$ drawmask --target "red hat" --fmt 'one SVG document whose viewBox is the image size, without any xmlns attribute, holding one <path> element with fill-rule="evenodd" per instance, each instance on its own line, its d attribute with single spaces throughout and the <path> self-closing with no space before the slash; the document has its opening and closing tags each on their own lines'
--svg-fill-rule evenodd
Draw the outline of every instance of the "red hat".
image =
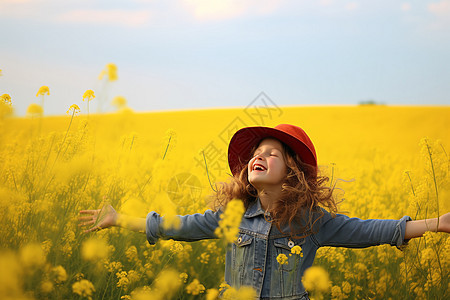
<svg viewBox="0 0 450 300">
<path fill-rule="evenodd" d="M 317 161 L 315 149 L 312 142 L 305 132 L 299 127 L 288 124 L 280 124 L 273 128 L 260 126 L 243 128 L 237 131 L 232 138 L 229 144 L 228 153 L 228 162 L 233 175 L 236 175 L 250 159 L 252 155 L 250 152 L 255 145 L 258 145 L 261 140 L 265 138 L 272 137 L 284 143 L 294 151 L 304 163 L 317 167 Z"/>
</svg>

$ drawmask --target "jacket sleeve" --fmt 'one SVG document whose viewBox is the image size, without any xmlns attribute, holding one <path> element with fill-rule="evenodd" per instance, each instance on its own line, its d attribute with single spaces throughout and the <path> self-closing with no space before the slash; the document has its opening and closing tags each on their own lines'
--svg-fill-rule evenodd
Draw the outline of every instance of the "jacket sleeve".
<svg viewBox="0 0 450 300">
<path fill-rule="evenodd" d="M 222 211 L 220 210 L 216 212 L 209 210 L 202 214 L 198 213 L 190 215 L 177 216 L 180 220 L 180 228 L 164 228 L 164 218 L 155 212 L 150 212 L 146 218 L 146 234 L 148 242 L 153 245 L 157 242 L 159 238 L 166 239 L 172 239 L 180 241 L 193 241 L 207 239 L 217 238 L 214 232 L 218 225 Z"/>
<path fill-rule="evenodd" d="M 382 219 L 372 219 L 364 220 L 357 218 L 351 218 L 345 215 L 337 214 L 333 218 L 329 212 L 324 211 L 324 216 L 318 221 L 319 225 L 318 231 L 311 237 L 318 247 L 325 246 L 329 246 L 355 248 L 361 248 L 385 244 L 399 247 L 409 242 L 404 240 L 405 232 L 406 222 L 412 220 L 409 216 L 405 216 L 398 220 Z"/>
</svg>

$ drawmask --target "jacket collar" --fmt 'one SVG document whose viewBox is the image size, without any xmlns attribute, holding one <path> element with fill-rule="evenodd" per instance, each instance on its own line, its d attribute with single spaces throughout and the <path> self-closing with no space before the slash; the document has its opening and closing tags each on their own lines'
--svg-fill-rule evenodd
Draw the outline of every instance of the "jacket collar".
<svg viewBox="0 0 450 300">
<path fill-rule="evenodd" d="M 264 215 L 265 211 L 263 210 L 261 206 L 260 200 L 258 197 L 255 201 L 251 204 L 250 205 L 244 214 L 244 217 L 249 218 L 255 217 L 259 215 Z"/>
</svg>

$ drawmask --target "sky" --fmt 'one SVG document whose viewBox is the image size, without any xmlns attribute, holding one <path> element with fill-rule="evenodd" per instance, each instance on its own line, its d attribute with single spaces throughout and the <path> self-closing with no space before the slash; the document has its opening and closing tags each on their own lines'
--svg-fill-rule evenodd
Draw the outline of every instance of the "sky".
<svg viewBox="0 0 450 300">
<path fill-rule="evenodd" d="M 0 0 L 0 95 L 6 93 L 11 96 L 16 115 L 24 116 L 30 103 L 41 103 L 36 94 L 42 85 L 49 86 L 50 94 L 44 98 L 44 115 L 64 115 L 71 104 L 77 104 L 85 111 L 87 104 L 82 101 L 83 92 L 90 89 L 108 102 L 102 113 L 116 110 L 109 104 L 114 96 L 125 96 L 130 108 L 136 111 L 149 111 L 233 107 L 245 107 L 263 92 L 278 106 L 304 105 L 353 105 L 370 100 L 389 105 L 450 105 L 450 0 L 415 0 L 407 1 L 375 0 L 367 1 L 323 0 L 91 0 Z M 118 80 L 113 82 L 101 81 L 98 76 L 108 63 L 114 63 L 118 69 Z M 90 104 L 95 112 L 95 99 Z"/>
</svg>

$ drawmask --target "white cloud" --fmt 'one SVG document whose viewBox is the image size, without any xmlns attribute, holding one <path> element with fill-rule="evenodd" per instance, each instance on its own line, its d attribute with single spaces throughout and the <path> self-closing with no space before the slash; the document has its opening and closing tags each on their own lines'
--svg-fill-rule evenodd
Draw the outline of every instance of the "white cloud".
<svg viewBox="0 0 450 300">
<path fill-rule="evenodd" d="M 411 9 L 411 4 L 407 2 L 405 2 L 401 4 L 401 10 L 404 11 L 410 11 Z"/>
<path fill-rule="evenodd" d="M 359 8 L 359 4 L 356 2 L 350 2 L 346 4 L 345 7 L 346 10 L 350 10 L 351 11 L 355 10 Z"/>
<path fill-rule="evenodd" d="M 143 26 L 149 23 L 151 15 L 150 11 L 144 10 L 135 11 L 117 10 L 75 10 L 57 15 L 56 20 L 61 22 L 78 23 L 91 23 L 113 25 L 121 25 L 129 27 L 136 27 Z"/>
<path fill-rule="evenodd" d="M 428 5 L 428 10 L 438 16 L 450 16 L 450 0 L 444 0 L 436 3 L 432 3 Z"/>
<path fill-rule="evenodd" d="M 2 3 L 0 4 L 19 4 L 26 3 L 30 3 L 34 0 L 1 0 Z"/>
<path fill-rule="evenodd" d="M 195 19 L 202 21 L 217 21 L 236 18 L 245 15 L 264 15 L 272 13 L 285 4 L 282 0 L 238 0 L 230 0 L 226 1 L 222 0 L 183 0 L 185 6 L 189 12 L 193 15 Z"/>
<path fill-rule="evenodd" d="M 450 28 L 450 0 L 444 0 L 436 3 L 432 3 L 428 5 L 428 11 L 432 13 L 435 17 L 431 23 L 426 27 L 433 31 L 439 31 L 448 33 Z"/>
<path fill-rule="evenodd" d="M 329 6 L 333 4 L 334 2 L 334 0 L 320 0 L 319 3 L 321 6 Z"/>
</svg>

